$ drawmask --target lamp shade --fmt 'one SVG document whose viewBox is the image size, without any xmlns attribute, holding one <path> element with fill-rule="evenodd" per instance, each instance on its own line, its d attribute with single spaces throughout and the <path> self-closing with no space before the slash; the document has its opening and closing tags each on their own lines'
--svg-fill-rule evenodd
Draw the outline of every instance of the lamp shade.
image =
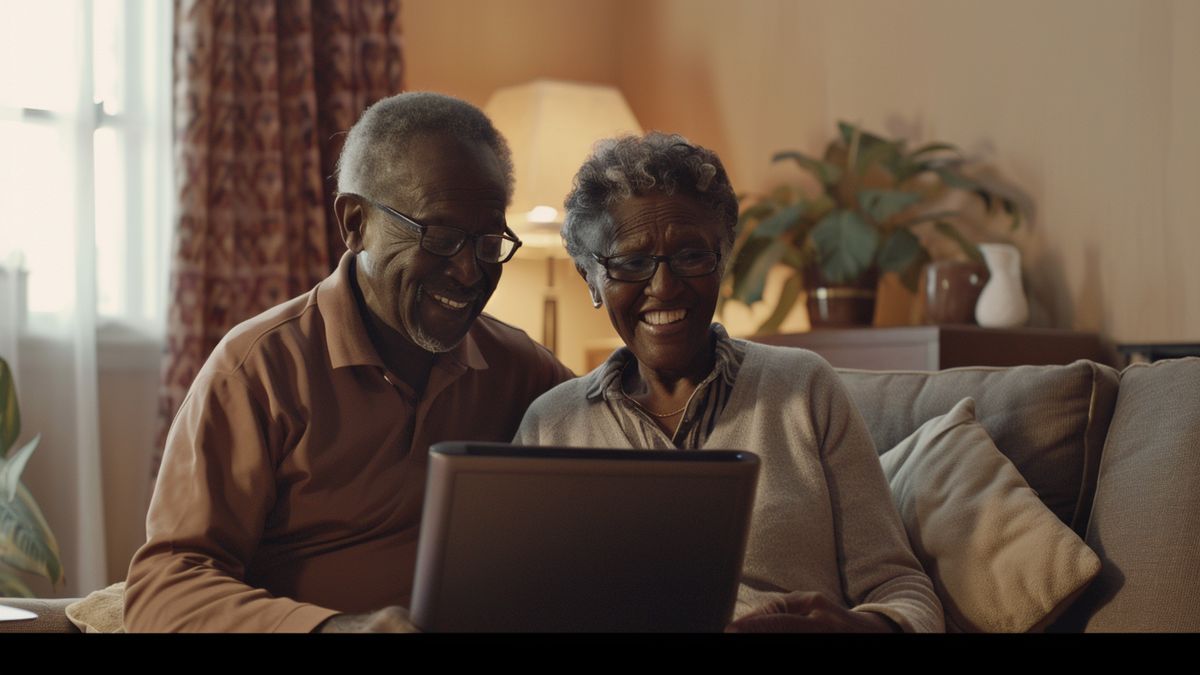
<svg viewBox="0 0 1200 675">
<path fill-rule="evenodd" d="M 524 239 L 534 239 L 530 243 L 537 245 L 538 233 L 552 233 L 555 246 L 561 247 L 557 239 L 558 226 L 562 223 L 562 203 L 571 186 L 571 180 L 597 140 L 623 134 L 641 134 L 641 128 L 619 90 L 609 86 L 549 80 L 536 80 L 529 83 L 497 90 L 485 106 L 485 112 L 508 141 L 513 155 L 515 179 L 515 192 L 508 216 L 509 225 Z"/>
</svg>

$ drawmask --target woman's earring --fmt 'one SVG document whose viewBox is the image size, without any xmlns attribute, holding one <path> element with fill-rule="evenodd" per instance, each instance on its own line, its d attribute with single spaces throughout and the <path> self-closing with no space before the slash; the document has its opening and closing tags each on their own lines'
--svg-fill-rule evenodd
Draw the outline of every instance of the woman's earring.
<svg viewBox="0 0 1200 675">
<path fill-rule="evenodd" d="M 593 307 L 597 309 L 601 307 L 602 305 L 601 301 L 597 299 L 593 299 L 592 303 Z"/>
</svg>

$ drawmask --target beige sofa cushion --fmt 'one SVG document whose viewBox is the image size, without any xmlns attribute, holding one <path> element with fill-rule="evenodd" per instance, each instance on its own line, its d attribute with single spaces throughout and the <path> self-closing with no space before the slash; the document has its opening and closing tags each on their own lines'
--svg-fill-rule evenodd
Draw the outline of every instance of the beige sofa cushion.
<svg viewBox="0 0 1200 675">
<path fill-rule="evenodd" d="M 1200 357 L 1129 366 L 1121 375 L 1120 390 L 1099 473 L 1097 495 L 1085 541 L 1101 556 L 1104 565 L 1098 578 L 1064 619 L 1063 627 L 1090 631 L 1200 631 Z"/>
<path fill-rule="evenodd" d="M 1101 452 L 1116 399 L 1119 375 L 1114 369 L 1085 360 L 1066 366 L 1026 366 L 1010 368 L 961 368 L 935 372 L 879 372 L 844 370 L 838 371 L 869 427 L 879 452 L 895 446 L 928 420 L 944 413 L 964 397 L 975 399 L 978 421 L 1047 506 L 1081 536 L 1086 532 Z"/>
<path fill-rule="evenodd" d="M 881 462 L 916 555 L 931 578 L 945 610 L 947 630 L 965 632 L 1022 632 L 1039 629 L 1053 621 L 1099 572 L 1100 561 L 1084 542 L 1043 504 L 1014 467 L 995 446 L 975 417 L 975 401 L 966 397 L 945 415 L 930 420 L 914 433 L 881 456 Z"/>
</svg>

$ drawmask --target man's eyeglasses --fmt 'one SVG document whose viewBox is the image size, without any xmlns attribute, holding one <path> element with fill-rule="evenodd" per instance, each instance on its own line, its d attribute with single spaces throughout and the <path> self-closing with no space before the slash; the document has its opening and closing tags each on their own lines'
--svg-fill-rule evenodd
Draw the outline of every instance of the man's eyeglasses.
<svg viewBox="0 0 1200 675">
<path fill-rule="evenodd" d="M 476 259 L 489 264 L 504 263 L 510 260 L 522 243 L 512 230 L 506 226 L 506 234 L 474 234 L 458 228 L 449 226 L 423 225 L 394 209 L 385 205 L 363 198 L 375 208 L 385 213 L 397 221 L 420 234 L 420 247 L 427 252 L 442 257 L 453 257 L 459 253 L 467 241 L 474 241 Z"/>
<path fill-rule="evenodd" d="M 662 256 L 646 254 L 637 254 L 603 257 L 593 254 L 593 258 L 605 268 L 610 279 L 627 282 L 639 282 L 648 280 L 654 276 L 660 263 L 665 262 L 672 274 L 678 277 L 696 277 L 708 275 L 716 271 L 720 258 L 719 252 L 706 250 L 686 249 L 668 256 Z"/>
</svg>

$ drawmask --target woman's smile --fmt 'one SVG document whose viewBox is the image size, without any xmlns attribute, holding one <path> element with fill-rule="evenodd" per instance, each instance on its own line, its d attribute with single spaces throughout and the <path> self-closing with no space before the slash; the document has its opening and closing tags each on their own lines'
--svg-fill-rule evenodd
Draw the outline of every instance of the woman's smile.
<svg viewBox="0 0 1200 675">
<path fill-rule="evenodd" d="M 651 311 L 643 313 L 642 318 L 642 322 L 653 326 L 663 326 L 676 323 L 682 321 L 687 314 L 687 310 L 679 309 L 680 310 L 660 311 Z"/>
</svg>

